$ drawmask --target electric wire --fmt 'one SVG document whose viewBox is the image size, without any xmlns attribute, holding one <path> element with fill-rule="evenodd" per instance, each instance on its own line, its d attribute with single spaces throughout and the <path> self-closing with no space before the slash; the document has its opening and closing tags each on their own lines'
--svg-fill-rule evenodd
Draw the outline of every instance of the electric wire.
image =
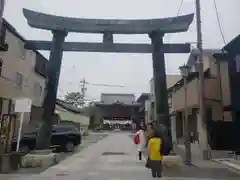
<svg viewBox="0 0 240 180">
<path fill-rule="evenodd" d="M 223 41 L 225 45 L 227 44 L 226 37 L 225 39 L 223 28 L 221 24 L 219 13 L 217 6 L 216 0 L 213 0 L 215 12 L 216 14 L 218 25 L 221 35 Z"/>
<path fill-rule="evenodd" d="M 181 0 L 180 4 L 178 8 L 177 15 L 177 17 L 180 15 L 182 7 L 184 0 Z M 171 33 L 168 37 L 169 37 L 168 40 L 168 42 L 170 42 L 172 35 Z"/>
</svg>

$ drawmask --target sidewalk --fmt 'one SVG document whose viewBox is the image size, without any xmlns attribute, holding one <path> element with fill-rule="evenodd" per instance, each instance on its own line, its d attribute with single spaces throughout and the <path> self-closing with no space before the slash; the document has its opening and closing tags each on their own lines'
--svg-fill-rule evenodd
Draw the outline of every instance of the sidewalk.
<svg viewBox="0 0 240 180">
<path fill-rule="evenodd" d="M 240 161 L 239 159 L 237 160 L 233 158 L 220 158 L 218 159 L 213 159 L 213 161 L 224 165 L 230 168 L 231 169 L 233 169 L 239 172 L 240 174 Z"/>
<path fill-rule="evenodd" d="M 221 166 L 224 166 L 240 173 L 240 159 L 236 160 L 235 158 L 230 152 L 226 151 L 211 151 L 211 153 L 212 159 L 209 161 L 201 161 L 200 153 L 199 149 L 198 144 L 191 144 L 191 148 L 193 164 L 197 166 L 200 166 L 201 163 L 204 166 L 214 165 L 215 166 L 214 164 L 218 163 L 220 167 Z M 184 158 L 185 145 L 177 145 L 178 151 L 180 150 L 183 158 Z"/>
<path fill-rule="evenodd" d="M 8 179 L 9 180 L 56 180 L 54 179 L 63 180 L 141 180 L 152 179 L 151 174 L 148 169 L 145 168 L 145 161 L 137 161 L 136 147 L 132 144 L 132 140 L 129 138 L 129 134 L 119 133 L 112 133 L 112 134 L 100 141 L 92 145 L 78 153 L 68 158 L 57 165 L 52 167 L 38 175 L 34 175 L 29 177 L 25 177 L 23 178 L 19 177 Z M 239 175 L 230 171 L 227 169 L 222 167 L 216 168 L 201 168 L 193 166 L 184 166 L 180 169 L 164 169 L 163 171 L 164 179 L 173 180 L 210 180 L 211 178 L 220 179 L 236 180 L 239 179 Z"/>
</svg>

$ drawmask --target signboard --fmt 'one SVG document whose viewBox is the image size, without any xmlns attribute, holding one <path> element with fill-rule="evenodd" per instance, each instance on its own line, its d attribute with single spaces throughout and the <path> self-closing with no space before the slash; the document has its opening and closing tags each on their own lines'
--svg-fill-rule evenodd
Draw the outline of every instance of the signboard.
<svg viewBox="0 0 240 180">
<path fill-rule="evenodd" d="M 15 107 L 14 111 L 17 112 L 31 112 L 31 108 L 32 102 L 31 104 L 31 99 L 27 98 L 19 98 L 21 99 L 17 99 L 15 102 Z"/>
<path fill-rule="evenodd" d="M 15 106 L 14 111 L 18 113 L 20 113 L 20 123 L 18 131 L 18 135 L 17 142 L 16 152 L 18 152 L 19 151 L 20 143 L 21 136 L 22 126 L 24 118 L 24 113 L 29 112 L 31 112 L 31 105 L 32 107 L 31 99 L 27 98 L 19 98 L 21 99 L 16 99 L 15 102 Z"/>
</svg>

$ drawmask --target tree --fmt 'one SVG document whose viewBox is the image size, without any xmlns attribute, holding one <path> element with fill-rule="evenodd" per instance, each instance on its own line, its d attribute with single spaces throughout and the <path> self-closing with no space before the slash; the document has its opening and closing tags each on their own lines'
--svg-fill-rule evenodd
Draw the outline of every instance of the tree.
<svg viewBox="0 0 240 180">
<path fill-rule="evenodd" d="M 98 107 L 95 107 L 97 106 L 93 103 L 89 103 L 88 106 L 86 106 L 83 110 L 83 111 L 86 115 L 90 117 L 90 123 L 89 128 L 94 128 L 95 126 L 100 124 L 100 116 Z"/>
<path fill-rule="evenodd" d="M 73 103 L 74 106 L 78 107 L 84 104 L 84 102 L 83 95 L 79 92 L 70 92 L 69 94 L 68 92 L 66 96 L 65 94 L 65 101 Z"/>
</svg>

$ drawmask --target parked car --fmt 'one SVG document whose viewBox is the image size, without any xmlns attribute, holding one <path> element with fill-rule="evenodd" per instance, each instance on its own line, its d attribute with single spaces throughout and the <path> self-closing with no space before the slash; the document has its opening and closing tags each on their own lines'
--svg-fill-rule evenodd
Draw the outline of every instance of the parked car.
<svg viewBox="0 0 240 180">
<path fill-rule="evenodd" d="M 81 134 L 79 130 L 79 129 L 72 125 L 62 125 L 56 124 L 58 125 L 53 125 L 52 130 L 51 144 L 51 148 L 55 148 L 59 151 L 72 152 L 77 145 L 81 144 Z M 24 134 L 23 135 L 20 142 L 20 151 L 25 153 L 36 148 L 36 143 L 37 131 L 35 132 Z M 17 142 L 17 138 L 15 136 L 12 141 L 12 148 L 13 150 L 16 149 Z"/>
</svg>

